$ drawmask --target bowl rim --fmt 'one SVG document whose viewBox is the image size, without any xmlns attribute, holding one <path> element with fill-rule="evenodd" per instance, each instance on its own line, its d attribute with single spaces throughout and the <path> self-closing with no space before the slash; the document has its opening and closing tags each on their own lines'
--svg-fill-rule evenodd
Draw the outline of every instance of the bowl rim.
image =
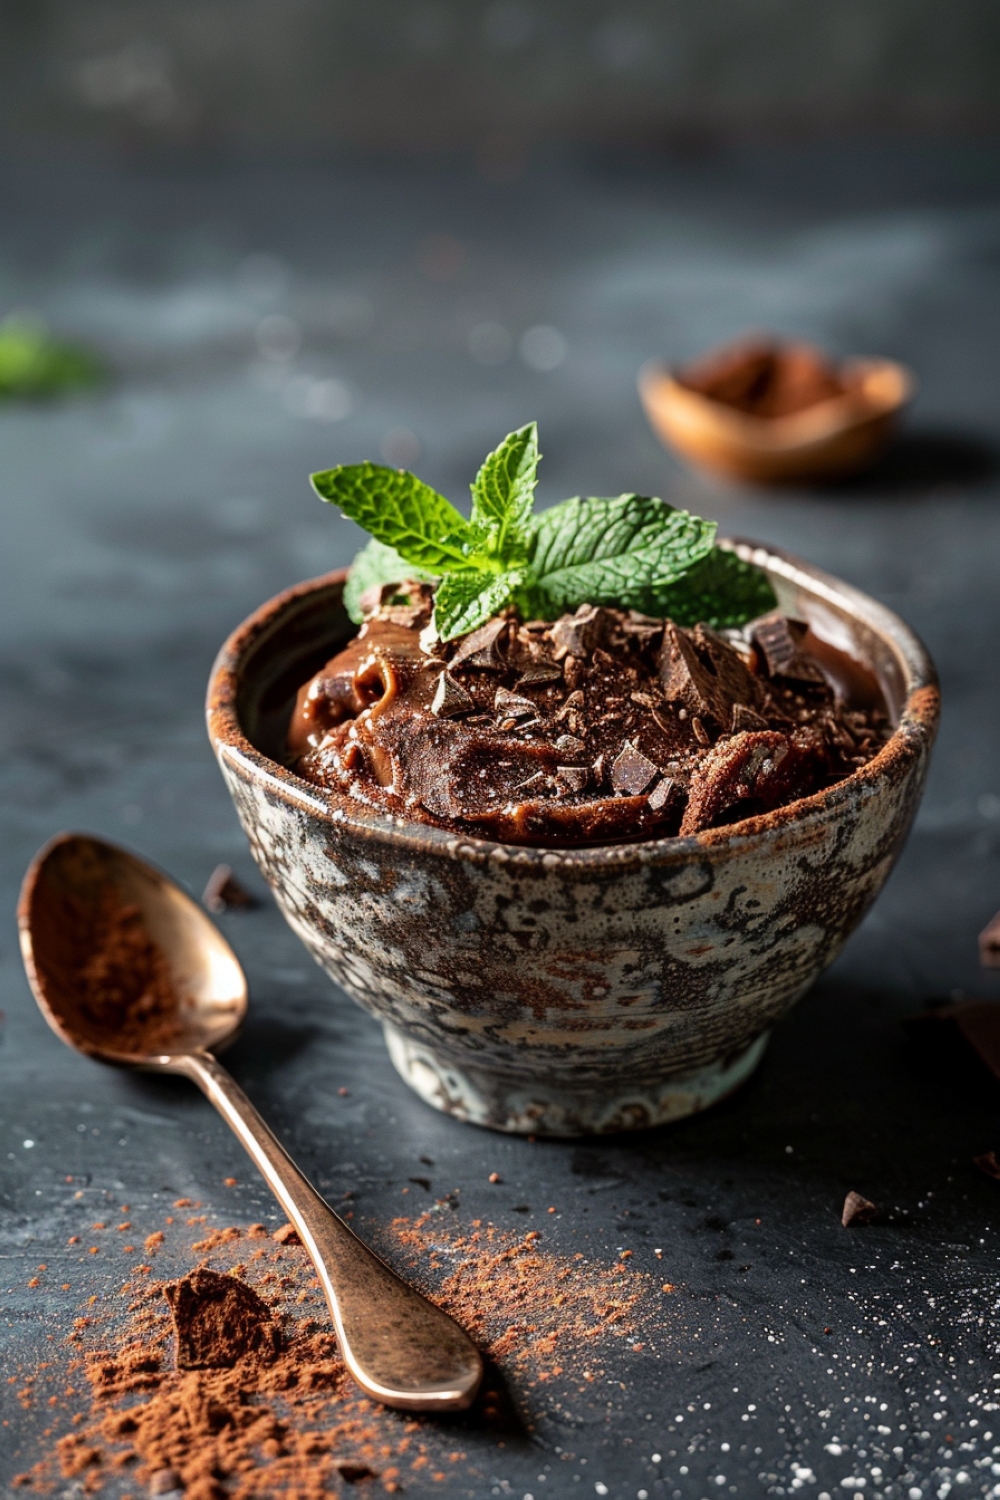
<svg viewBox="0 0 1000 1500">
<path fill-rule="evenodd" d="M 246 736 L 238 719 L 237 706 L 243 665 L 265 635 L 277 629 L 284 615 L 307 597 L 342 586 L 348 571 L 344 567 L 293 585 L 261 604 L 231 633 L 217 654 L 209 679 L 206 707 L 208 734 L 218 760 L 300 810 L 369 841 L 420 849 L 478 863 L 491 861 L 549 868 L 634 868 L 647 865 L 684 864 L 713 850 L 745 848 L 795 828 L 822 825 L 835 810 L 861 796 L 870 795 L 931 749 L 941 713 L 937 671 L 920 638 L 897 614 L 870 596 L 783 549 L 743 539 L 719 539 L 722 545 L 865 625 L 890 646 L 903 672 L 905 695 L 897 727 L 876 756 L 841 781 L 774 810 L 692 835 L 565 848 L 507 843 L 386 813 L 356 802 L 340 792 L 306 781 L 256 748 Z"/>
</svg>

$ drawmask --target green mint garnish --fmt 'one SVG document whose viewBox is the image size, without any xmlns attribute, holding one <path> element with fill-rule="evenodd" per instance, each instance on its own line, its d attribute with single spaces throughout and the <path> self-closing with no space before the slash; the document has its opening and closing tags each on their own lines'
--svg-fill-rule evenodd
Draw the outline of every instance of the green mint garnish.
<svg viewBox="0 0 1000 1500">
<path fill-rule="evenodd" d="M 624 494 L 616 498 L 571 498 L 537 517 L 526 601 L 529 613 L 541 618 L 553 618 L 585 602 L 635 609 L 651 615 L 663 614 L 667 590 L 713 550 L 716 526 L 652 498 Z"/>
<path fill-rule="evenodd" d="M 0 322 L 0 397 L 36 397 L 51 396 L 63 391 L 92 385 L 101 378 L 101 370 L 95 359 L 82 349 L 56 341 L 50 336 L 42 322 L 33 316 L 14 314 Z"/>
<path fill-rule="evenodd" d="M 536 516 L 532 511 L 539 455 L 536 423 L 510 434 L 484 462 L 472 486 L 472 516 L 467 520 L 442 496 L 408 472 L 369 464 L 342 466 L 310 476 L 317 493 L 370 532 L 373 540 L 357 555 L 348 577 L 343 601 L 352 619 L 361 621 L 360 596 L 368 587 L 411 579 L 437 582 L 433 627 L 442 641 L 466 634 L 512 604 L 526 617 L 553 619 L 584 604 L 605 604 L 673 618 L 680 624 L 703 622 L 719 627 L 740 625 L 773 607 L 777 600 L 764 572 L 714 545 L 716 526 L 653 497 L 572 498 Z"/>
</svg>

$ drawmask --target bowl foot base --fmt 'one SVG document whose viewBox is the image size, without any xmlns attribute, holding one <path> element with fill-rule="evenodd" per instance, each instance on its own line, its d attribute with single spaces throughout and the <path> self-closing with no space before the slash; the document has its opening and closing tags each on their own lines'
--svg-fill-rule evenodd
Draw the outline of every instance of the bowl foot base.
<svg viewBox="0 0 1000 1500">
<path fill-rule="evenodd" d="M 737 1089 L 752 1074 L 766 1047 L 770 1032 L 765 1032 L 743 1050 L 688 1073 L 674 1075 L 656 1084 L 629 1087 L 614 1095 L 605 1088 L 565 1089 L 556 1084 L 513 1080 L 487 1070 L 460 1068 L 388 1024 L 383 1026 L 390 1057 L 398 1072 L 427 1103 L 464 1121 L 500 1131 L 560 1137 L 611 1133 L 660 1125 L 706 1109 Z"/>
</svg>

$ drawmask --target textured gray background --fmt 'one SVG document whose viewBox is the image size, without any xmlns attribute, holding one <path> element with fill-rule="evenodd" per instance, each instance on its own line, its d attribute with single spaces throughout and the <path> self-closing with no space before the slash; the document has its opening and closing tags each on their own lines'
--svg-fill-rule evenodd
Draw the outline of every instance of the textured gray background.
<svg viewBox="0 0 1000 1500">
<path fill-rule="evenodd" d="M 487 176 L 515 176 L 538 142 L 577 140 L 692 144 L 719 136 L 788 129 L 827 133 L 833 128 L 969 128 L 997 122 L 1000 105 L 1000 12 L 993 0 L 628 0 L 282 0 L 8 0 L 0 9 L 0 131 L 9 146 L 199 156 L 279 150 L 323 154 L 347 148 L 452 149 L 474 156 Z"/>
<path fill-rule="evenodd" d="M 114 1292 L 114 1269 L 67 1246 L 67 1236 L 122 1201 L 143 1224 L 179 1193 L 203 1200 L 211 1224 L 279 1217 L 225 1129 L 191 1089 L 106 1071 L 64 1049 L 34 1010 L 17 954 L 12 907 L 26 861 L 54 830 L 75 825 L 132 843 L 198 891 L 219 859 L 261 890 L 204 737 L 201 701 L 212 656 L 227 631 L 273 590 L 348 559 L 358 536 L 310 495 L 309 469 L 380 453 L 402 459 L 459 501 L 481 455 L 506 430 L 535 415 L 542 425 L 542 499 L 636 487 L 718 517 L 725 529 L 790 546 L 886 600 L 921 632 L 941 666 L 947 712 L 925 803 L 896 876 L 839 963 L 776 1036 L 759 1075 L 738 1096 L 708 1116 L 629 1140 L 557 1144 L 493 1137 L 435 1115 L 391 1072 L 378 1030 L 315 970 L 270 904 L 223 920 L 251 978 L 253 1022 L 230 1060 L 238 1078 L 332 1198 L 352 1190 L 362 1232 L 413 1206 L 407 1179 L 427 1173 L 434 1197 L 461 1190 L 456 1225 L 481 1214 L 508 1228 L 541 1227 L 547 1246 L 610 1264 L 626 1242 L 640 1265 L 676 1283 L 679 1325 L 642 1354 L 609 1351 L 609 1382 L 588 1397 L 516 1392 L 537 1431 L 500 1449 L 474 1413 L 460 1429 L 469 1462 L 426 1493 L 664 1496 L 848 1493 L 902 1497 L 997 1493 L 997 1185 L 974 1173 L 969 1157 L 1000 1145 L 996 1087 L 949 1055 L 922 1055 L 899 1024 L 933 996 L 958 990 L 999 997 L 998 977 L 977 972 L 976 933 L 1000 902 L 1000 592 L 997 587 L 1000 414 L 1000 202 L 996 155 L 984 149 L 833 148 L 725 153 L 686 168 L 620 158 L 535 166 L 514 186 L 446 168 L 2 169 L 0 295 L 97 344 L 116 373 L 106 391 L 58 404 L 0 407 L 0 666 L 3 812 L 0 1006 L 0 1362 L 12 1372 L 45 1356 L 88 1295 Z M 635 371 L 651 355 L 681 356 L 756 323 L 820 337 L 833 349 L 897 355 L 918 370 L 922 386 L 907 441 L 867 480 L 829 492 L 745 493 L 690 477 L 657 447 L 637 406 Z M 0 1485 L 35 1457 L 45 1409 L 24 1413 L 1 1380 Z M 525 363 L 523 334 L 539 324 L 562 336 L 566 357 L 546 372 Z M 852 1186 L 883 1205 L 882 1224 L 848 1234 L 837 1217 Z"/>
</svg>

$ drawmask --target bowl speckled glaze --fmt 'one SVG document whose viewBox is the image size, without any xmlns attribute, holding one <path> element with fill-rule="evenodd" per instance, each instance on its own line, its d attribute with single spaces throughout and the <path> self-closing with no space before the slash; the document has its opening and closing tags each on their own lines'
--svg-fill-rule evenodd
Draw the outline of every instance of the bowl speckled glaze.
<svg viewBox="0 0 1000 1500">
<path fill-rule="evenodd" d="M 695 836 L 561 851 L 500 844 L 385 815 L 301 779 L 279 763 L 292 695 L 354 630 L 340 603 L 343 572 L 299 585 L 262 606 L 226 642 L 212 672 L 208 708 L 209 735 L 252 850 L 287 920 L 320 965 L 360 1004 L 383 1022 L 392 1062 L 423 1099 L 458 1118 L 503 1130 L 555 1135 L 602 1133 L 655 1125 L 706 1108 L 745 1081 L 763 1054 L 770 1027 L 800 998 L 840 949 L 880 890 L 899 853 L 920 797 L 940 709 L 934 669 L 920 642 L 899 618 L 872 599 L 784 553 L 737 543 L 739 553 L 768 569 L 784 609 L 876 671 L 896 730 L 875 759 L 838 785 L 765 815 Z"/>
</svg>

